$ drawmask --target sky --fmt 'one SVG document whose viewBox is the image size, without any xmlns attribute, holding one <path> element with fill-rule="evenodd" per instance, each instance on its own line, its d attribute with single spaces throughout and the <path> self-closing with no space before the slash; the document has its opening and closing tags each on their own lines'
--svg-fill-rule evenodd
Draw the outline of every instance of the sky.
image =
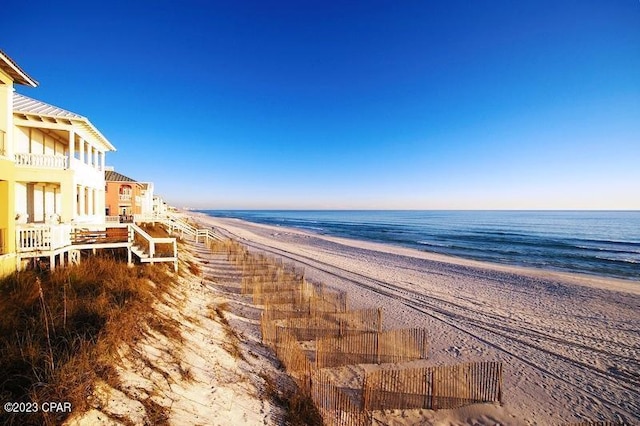
<svg viewBox="0 0 640 426">
<path fill-rule="evenodd" d="M 119 172 L 140 181 L 154 181 L 156 192 L 177 207 L 224 209 L 640 209 L 640 1 L 636 0 L 342 1 L 117 1 L 101 2 L 10 2 L 0 17 L 0 47 L 40 84 L 37 88 L 17 87 L 20 93 L 86 116 L 118 150 L 107 155 L 107 162 Z"/>
</svg>

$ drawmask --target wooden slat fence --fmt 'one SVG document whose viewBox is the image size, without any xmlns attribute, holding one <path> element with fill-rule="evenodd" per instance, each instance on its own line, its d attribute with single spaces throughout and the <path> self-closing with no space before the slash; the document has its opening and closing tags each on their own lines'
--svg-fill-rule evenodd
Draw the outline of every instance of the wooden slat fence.
<svg viewBox="0 0 640 426">
<path fill-rule="evenodd" d="M 323 324 L 331 324 L 326 326 L 335 333 L 339 335 L 342 329 L 343 334 L 348 334 L 346 330 L 379 330 L 381 327 L 381 311 L 378 309 L 372 309 L 342 312 L 325 312 L 317 310 L 310 311 L 286 311 L 275 309 L 271 306 L 264 309 L 261 315 L 261 321 L 262 341 L 271 347 L 275 342 L 275 335 L 277 326 L 288 326 L 292 323 L 286 321 L 292 319 L 306 319 L 312 322 L 311 318 L 315 319 Z"/>
<path fill-rule="evenodd" d="M 279 277 L 272 279 L 263 279 L 263 277 L 243 277 L 241 285 L 241 293 L 250 295 L 266 293 L 270 293 L 291 290 L 289 289 L 297 288 L 301 285 L 302 281 L 301 279 L 297 279 L 294 277 L 283 276 L 285 277 Z"/>
<path fill-rule="evenodd" d="M 310 392 L 311 381 L 311 375 L 315 369 L 315 367 L 293 334 L 287 328 L 281 327 L 277 327 L 276 332 L 276 341 L 275 348 L 276 354 L 285 367 L 288 373 L 295 379 L 298 384 L 307 394 Z"/>
<path fill-rule="evenodd" d="M 294 288 L 284 291 L 272 293 L 254 293 L 252 297 L 253 303 L 256 305 L 260 305 L 291 304 L 304 305 L 310 298 L 314 297 L 314 293 L 304 286 L 299 286 L 299 288 Z"/>
<path fill-rule="evenodd" d="M 411 369 L 395 369 L 374 371 L 365 374 L 363 394 L 363 407 L 367 410 L 402 409 L 450 409 L 481 402 L 502 402 L 502 364 L 498 362 L 480 362 L 445 366 L 427 367 Z"/>
<path fill-rule="evenodd" d="M 349 393 L 353 389 L 346 389 L 336 386 L 332 381 L 330 376 L 327 371 L 322 370 L 318 370 L 312 375 L 311 386 L 311 397 L 322 416 L 325 426 L 367 426 L 372 424 L 372 417 L 371 412 L 362 410 L 360 404 L 354 396 Z"/>
<path fill-rule="evenodd" d="M 572 423 L 564 425 L 567 426 L 624 426 L 631 425 L 628 423 L 624 423 L 613 421 L 583 421 L 585 422 Z"/>
<path fill-rule="evenodd" d="M 482 402 L 502 402 L 502 364 L 494 362 L 471 363 L 449 366 L 384 369 L 365 373 L 361 387 L 356 389 L 337 386 L 332 380 L 330 372 L 323 367 L 365 363 L 397 363 L 426 358 L 428 354 L 427 331 L 420 329 L 381 331 L 381 310 L 347 311 L 347 293 L 326 290 L 323 285 L 311 285 L 304 280 L 304 271 L 297 270 L 294 264 L 286 264 L 280 259 L 250 252 L 238 243 L 233 242 L 215 245 L 217 250 L 226 251 L 228 260 L 242 270 L 241 292 L 252 296 L 254 303 L 264 307 L 261 319 L 263 341 L 275 349 L 276 354 L 302 391 L 311 396 L 321 414 L 326 425 L 357 426 L 373 424 L 372 414 L 374 410 L 397 409 L 449 409 Z M 611 422 L 587 423 L 575 423 L 570 426 L 614 426 Z M 315 358 L 309 349 L 305 350 L 301 342 L 315 340 Z"/>
<path fill-rule="evenodd" d="M 355 334 L 337 338 L 327 338 L 319 339 L 316 344 L 316 368 L 334 367 L 344 365 L 370 363 L 368 364 L 395 363 L 428 358 L 428 340 L 427 331 L 423 329 L 402 329 L 382 332 L 370 332 Z"/>
<path fill-rule="evenodd" d="M 343 318 L 336 318 L 328 315 L 324 316 L 293 318 L 288 319 L 284 324 L 294 335 L 300 341 L 318 340 L 319 338 L 332 337 L 337 337 L 365 332 L 376 331 L 379 329 L 378 322 L 366 323 L 357 320 L 361 311 L 353 311 L 355 319 L 349 320 L 347 316 L 351 313 L 347 312 L 340 314 Z"/>
</svg>

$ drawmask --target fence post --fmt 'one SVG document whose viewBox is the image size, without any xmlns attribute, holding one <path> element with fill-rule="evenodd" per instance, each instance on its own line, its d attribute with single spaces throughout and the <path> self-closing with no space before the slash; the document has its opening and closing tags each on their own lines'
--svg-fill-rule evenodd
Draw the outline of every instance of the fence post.
<svg viewBox="0 0 640 426">
<path fill-rule="evenodd" d="M 503 405 L 502 388 L 502 372 L 503 368 L 502 367 L 502 363 L 498 363 L 498 399 L 501 406 Z"/>
<path fill-rule="evenodd" d="M 433 410 L 436 410 L 437 408 L 435 401 L 435 393 L 436 385 L 435 387 L 436 376 L 435 372 L 436 374 L 437 367 L 430 369 L 431 377 L 431 407 L 429 407 Z"/>
</svg>

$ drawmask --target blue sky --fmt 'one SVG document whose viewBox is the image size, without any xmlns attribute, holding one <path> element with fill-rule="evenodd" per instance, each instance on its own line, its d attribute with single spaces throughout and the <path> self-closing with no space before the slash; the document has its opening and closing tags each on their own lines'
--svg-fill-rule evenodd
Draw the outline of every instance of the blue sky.
<svg viewBox="0 0 640 426">
<path fill-rule="evenodd" d="M 0 18 L 0 47 L 41 84 L 36 89 L 18 88 L 21 93 L 87 116 L 119 150 L 106 158 L 120 172 L 141 181 L 155 181 L 157 191 L 174 205 L 205 208 L 592 209 L 640 209 L 640 0 L 569 1 L 257 1 L 161 1 L 145 2 L 11 2 Z"/>
</svg>

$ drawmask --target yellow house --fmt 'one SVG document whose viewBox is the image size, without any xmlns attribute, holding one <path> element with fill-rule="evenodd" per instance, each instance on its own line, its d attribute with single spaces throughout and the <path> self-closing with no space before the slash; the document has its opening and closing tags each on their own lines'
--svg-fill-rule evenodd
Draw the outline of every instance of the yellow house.
<svg viewBox="0 0 640 426">
<path fill-rule="evenodd" d="M 134 255 L 142 262 L 172 262 L 177 270 L 177 246 L 174 238 L 153 238 L 135 224 L 108 223 L 105 213 L 105 157 L 107 152 L 116 150 L 113 146 L 86 117 L 14 92 L 14 84 L 36 87 L 37 83 L 15 64 L 4 52 L 0 51 L 0 277 L 30 264 L 41 265 L 39 259 L 47 261 L 50 268 L 66 262 L 79 262 L 82 253 L 94 252 L 98 249 L 127 248 L 129 263 Z M 167 256 L 165 251 L 156 254 L 155 244 L 172 244 L 173 256 Z M 152 192 L 148 191 L 150 204 Z"/>
<path fill-rule="evenodd" d="M 15 217 L 16 213 L 15 200 L 16 167 L 13 155 L 13 105 L 14 85 L 18 84 L 32 87 L 36 87 L 38 83 L 24 72 L 13 60 L 0 50 L 0 277 L 16 269 L 16 260 Z"/>
<path fill-rule="evenodd" d="M 15 214 L 19 224 L 37 224 L 80 223 L 101 224 L 105 222 L 105 189 L 104 170 L 106 152 L 116 150 L 113 146 L 85 117 L 25 96 L 13 93 L 13 151 L 8 153 L 14 157 L 16 178 L 15 199 Z"/>
<path fill-rule="evenodd" d="M 0 136 L 0 276 L 21 267 L 20 260 L 47 254 L 52 260 L 54 255 L 67 253 L 73 225 L 105 224 L 105 186 L 104 173 L 106 152 L 116 150 L 86 117 L 14 92 L 13 84 L 22 84 L 34 87 L 38 84 L 30 78 L 4 53 L 0 52 L 0 99 L 1 103 Z"/>
</svg>

